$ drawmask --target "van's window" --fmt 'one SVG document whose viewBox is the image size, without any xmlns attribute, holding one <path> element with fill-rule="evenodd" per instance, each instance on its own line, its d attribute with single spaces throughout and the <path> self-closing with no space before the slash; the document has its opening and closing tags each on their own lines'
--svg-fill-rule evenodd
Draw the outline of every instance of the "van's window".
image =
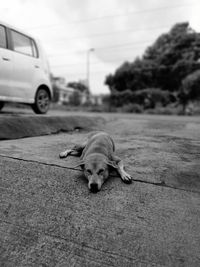
<svg viewBox="0 0 200 267">
<path fill-rule="evenodd" d="M 13 50 L 17 52 L 25 54 L 31 56 L 33 56 L 32 41 L 30 38 L 24 35 L 17 32 L 11 30 L 11 32 L 13 43 Z"/>
<path fill-rule="evenodd" d="M 6 48 L 7 46 L 6 35 L 6 31 L 4 26 L 0 25 L 0 47 L 2 48 Z"/>
<path fill-rule="evenodd" d="M 38 57 L 38 51 L 35 43 L 32 39 L 32 52 L 34 57 Z"/>
</svg>

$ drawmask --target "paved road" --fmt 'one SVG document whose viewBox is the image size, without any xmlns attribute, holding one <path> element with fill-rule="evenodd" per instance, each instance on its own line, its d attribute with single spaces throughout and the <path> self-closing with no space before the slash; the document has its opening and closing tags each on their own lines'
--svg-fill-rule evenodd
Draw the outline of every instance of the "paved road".
<svg viewBox="0 0 200 267">
<path fill-rule="evenodd" d="M 97 195 L 88 192 L 87 184 L 80 171 L 73 168 L 79 159 L 71 157 L 67 160 L 60 160 L 57 155 L 64 147 L 69 146 L 84 139 L 87 132 L 78 132 L 0 142 L 0 260 L 1 266 L 104 266 L 200 266 L 200 127 L 200 120 L 196 117 L 180 117 L 102 114 L 107 123 L 101 128 L 112 134 L 117 146 L 117 154 L 123 158 L 129 171 L 134 178 L 134 182 L 130 185 L 125 184 L 114 174 Z"/>
</svg>

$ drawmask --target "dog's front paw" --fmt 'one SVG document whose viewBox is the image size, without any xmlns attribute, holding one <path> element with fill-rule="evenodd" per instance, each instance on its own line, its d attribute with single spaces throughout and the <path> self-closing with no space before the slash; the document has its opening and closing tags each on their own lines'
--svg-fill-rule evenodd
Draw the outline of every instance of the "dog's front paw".
<svg viewBox="0 0 200 267">
<path fill-rule="evenodd" d="M 132 179 L 131 175 L 125 172 L 121 175 L 121 179 L 122 179 L 124 183 L 128 183 L 128 184 L 132 183 Z"/>
<path fill-rule="evenodd" d="M 66 156 L 65 152 L 61 152 L 59 155 L 60 158 L 65 158 Z"/>
<path fill-rule="evenodd" d="M 61 158 L 65 158 L 70 154 L 71 150 L 67 150 L 62 152 L 59 154 L 60 159 Z"/>
</svg>

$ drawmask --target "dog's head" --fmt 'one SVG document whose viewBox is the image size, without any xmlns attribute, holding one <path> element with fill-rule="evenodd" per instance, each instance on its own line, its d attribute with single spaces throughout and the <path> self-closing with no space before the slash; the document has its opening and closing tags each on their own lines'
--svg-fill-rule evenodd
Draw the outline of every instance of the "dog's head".
<svg viewBox="0 0 200 267">
<path fill-rule="evenodd" d="M 112 166 L 113 168 L 117 168 L 116 162 L 110 161 L 104 155 L 98 154 L 91 154 L 82 161 L 81 161 L 80 165 L 84 172 L 84 174 L 88 181 L 88 187 L 91 192 L 96 193 L 101 190 L 101 188 L 104 182 L 108 179 L 109 175 L 109 167 Z"/>
</svg>

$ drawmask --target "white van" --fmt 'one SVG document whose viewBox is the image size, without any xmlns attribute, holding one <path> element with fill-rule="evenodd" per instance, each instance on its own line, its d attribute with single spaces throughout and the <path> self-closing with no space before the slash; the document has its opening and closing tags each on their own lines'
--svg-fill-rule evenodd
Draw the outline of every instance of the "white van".
<svg viewBox="0 0 200 267">
<path fill-rule="evenodd" d="M 50 79 L 50 75 L 48 62 L 42 49 L 40 43 L 29 35 L 11 26 L 0 21 L 0 111 L 6 102 L 16 102 L 30 104 L 35 113 L 42 114 L 46 113 L 49 109 L 50 101 L 52 97 L 52 91 Z"/>
</svg>

